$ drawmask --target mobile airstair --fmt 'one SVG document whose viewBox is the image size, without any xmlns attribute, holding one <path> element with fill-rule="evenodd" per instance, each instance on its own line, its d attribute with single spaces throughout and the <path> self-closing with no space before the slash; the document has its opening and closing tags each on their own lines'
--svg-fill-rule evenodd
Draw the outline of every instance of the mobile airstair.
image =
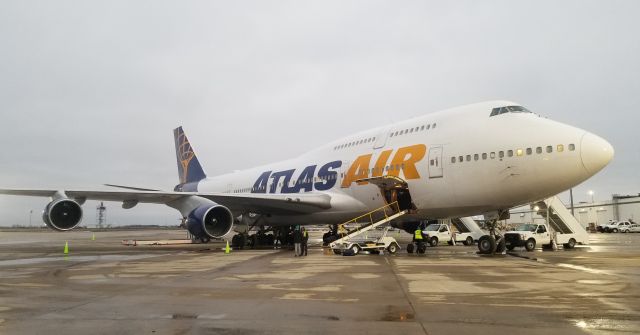
<svg viewBox="0 0 640 335">
<path fill-rule="evenodd" d="M 478 225 L 476 221 L 471 217 L 463 217 L 451 219 L 451 223 L 456 229 L 458 231 L 455 235 L 455 241 L 460 242 L 466 245 L 472 245 L 480 239 L 483 235 L 487 235 L 487 232 L 483 231 Z"/>
<path fill-rule="evenodd" d="M 562 244 L 566 247 L 572 248 L 576 244 L 588 244 L 589 238 L 587 231 L 574 217 L 557 196 L 555 196 L 538 202 L 531 204 L 531 209 L 546 220 L 547 225 L 555 234 L 555 240 L 557 244 Z"/>
<path fill-rule="evenodd" d="M 347 244 L 351 244 L 351 242 L 356 240 L 360 235 L 365 233 L 382 225 L 400 217 L 408 213 L 408 210 L 400 210 L 399 207 L 398 202 L 396 201 L 357 217 L 338 225 L 338 230 L 341 231 L 340 238 L 330 243 L 330 248 L 336 250 Z M 365 241 L 361 243 L 377 243 L 373 241 L 369 242 Z M 392 239 L 384 234 L 386 239 Z M 391 242 L 385 241 L 386 245 Z M 349 227 L 356 227 L 349 229 Z"/>
</svg>

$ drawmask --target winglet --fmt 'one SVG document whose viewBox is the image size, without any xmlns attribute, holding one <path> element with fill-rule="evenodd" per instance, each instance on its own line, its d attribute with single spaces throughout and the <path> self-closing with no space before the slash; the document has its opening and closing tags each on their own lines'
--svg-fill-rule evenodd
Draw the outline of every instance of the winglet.
<svg viewBox="0 0 640 335">
<path fill-rule="evenodd" d="M 181 126 L 179 127 L 174 130 L 174 136 L 179 177 L 180 184 L 196 183 L 207 177 L 195 154 Z"/>
</svg>

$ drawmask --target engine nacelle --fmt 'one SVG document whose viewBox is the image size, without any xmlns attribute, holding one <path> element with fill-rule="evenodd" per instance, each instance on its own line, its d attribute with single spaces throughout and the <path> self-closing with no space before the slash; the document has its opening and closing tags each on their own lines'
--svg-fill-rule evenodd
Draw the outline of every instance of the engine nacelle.
<svg viewBox="0 0 640 335">
<path fill-rule="evenodd" d="M 226 207 L 216 204 L 208 205 L 202 205 L 190 212 L 186 223 L 188 231 L 197 238 L 209 237 L 210 238 L 218 238 L 223 236 L 230 232 L 233 227 L 233 217 L 231 211 Z"/>
<path fill-rule="evenodd" d="M 43 220 L 49 228 L 60 231 L 66 231 L 75 228 L 81 221 L 83 212 L 81 206 L 75 201 L 65 198 L 59 199 L 50 202 L 45 208 L 43 215 Z"/>
</svg>

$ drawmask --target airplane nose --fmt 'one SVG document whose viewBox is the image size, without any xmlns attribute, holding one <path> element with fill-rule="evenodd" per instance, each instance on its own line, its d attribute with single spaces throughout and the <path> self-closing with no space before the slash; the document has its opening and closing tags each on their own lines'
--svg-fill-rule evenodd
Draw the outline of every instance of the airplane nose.
<svg viewBox="0 0 640 335">
<path fill-rule="evenodd" d="M 582 136 L 580 153 L 583 164 L 588 173 L 594 174 L 604 168 L 612 159 L 614 155 L 614 150 L 610 143 L 598 136 L 588 132 L 587 132 Z"/>
</svg>

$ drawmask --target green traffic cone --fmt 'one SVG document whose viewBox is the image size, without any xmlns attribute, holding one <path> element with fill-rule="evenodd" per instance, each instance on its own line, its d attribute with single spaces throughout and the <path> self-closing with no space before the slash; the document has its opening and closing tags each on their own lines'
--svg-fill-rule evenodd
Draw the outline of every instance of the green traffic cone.
<svg viewBox="0 0 640 335">
<path fill-rule="evenodd" d="M 63 253 L 66 255 L 69 253 L 68 241 L 65 241 L 65 244 Z"/>
<path fill-rule="evenodd" d="M 230 242 L 226 241 L 225 254 L 229 254 L 230 252 L 230 248 L 229 243 Z"/>
</svg>

